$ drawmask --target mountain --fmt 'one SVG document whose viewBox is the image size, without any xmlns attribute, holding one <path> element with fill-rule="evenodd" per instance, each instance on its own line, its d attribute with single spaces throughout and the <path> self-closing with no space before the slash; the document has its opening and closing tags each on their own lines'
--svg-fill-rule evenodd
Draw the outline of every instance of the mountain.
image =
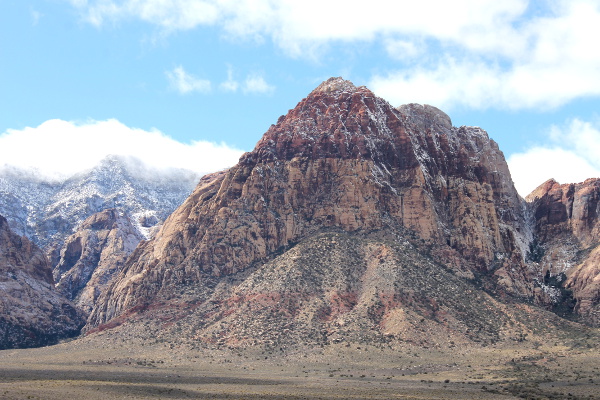
<svg viewBox="0 0 600 400">
<path fill-rule="evenodd" d="M 89 217 L 82 223 L 74 234 L 67 238 L 60 252 L 59 261 L 53 271 L 54 280 L 57 290 L 87 313 L 91 312 L 99 295 L 105 290 L 112 278 L 122 267 L 126 260 L 140 242 L 144 239 L 126 215 L 121 214 L 117 209 L 106 209 Z"/>
<path fill-rule="evenodd" d="M 149 336 L 184 330 L 192 337 L 208 342 L 223 340 L 230 345 L 314 339 L 326 344 L 348 335 L 370 335 L 375 340 L 392 337 L 396 340 L 441 340 L 434 332 L 459 340 L 483 340 L 491 342 L 514 335 L 537 317 L 525 317 L 520 301 L 533 298 L 535 287 L 525 255 L 534 238 L 526 204 L 516 193 L 503 154 L 482 128 L 452 126 L 450 118 L 435 107 L 412 104 L 395 108 L 364 87 L 358 87 L 340 78 L 332 78 L 319 86 L 267 131 L 252 152 L 246 154 L 229 170 L 203 177 L 193 193 L 165 222 L 154 238 L 139 245 L 92 312 L 86 330 L 100 330 L 124 323 L 141 326 L 149 333 L 148 323 L 160 327 Z"/>
<path fill-rule="evenodd" d="M 50 255 L 52 267 L 59 263 L 59 252 L 66 238 L 74 233 L 77 228 L 86 218 L 105 209 L 116 208 L 130 217 L 137 231 L 146 238 L 150 236 L 157 225 L 165 219 L 192 191 L 198 180 L 199 176 L 189 170 L 162 170 L 152 169 L 136 159 L 119 156 L 108 156 L 92 169 L 62 180 L 49 180 L 34 172 L 21 170 L 14 167 L 5 167 L 0 172 L 0 213 L 6 216 L 12 229 L 18 234 L 27 236 Z"/>
<path fill-rule="evenodd" d="M 536 265 L 538 273 L 536 278 L 540 284 L 537 295 L 563 313 L 571 308 L 587 322 L 597 326 L 600 324 L 600 179 L 596 178 L 577 184 L 560 184 L 552 179 L 542 184 L 527 197 L 533 215 L 535 228 L 535 239 L 528 257 Z"/>
<path fill-rule="evenodd" d="M 85 322 L 83 314 L 70 302 L 55 290 L 51 270 L 46 257 L 42 251 L 25 237 L 14 234 L 10 229 L 6 219 L 0 215 L 0 293 L 0 349 L 43 346 L 56 343 L 59 339 L 77 335 Z"/>
</svg>

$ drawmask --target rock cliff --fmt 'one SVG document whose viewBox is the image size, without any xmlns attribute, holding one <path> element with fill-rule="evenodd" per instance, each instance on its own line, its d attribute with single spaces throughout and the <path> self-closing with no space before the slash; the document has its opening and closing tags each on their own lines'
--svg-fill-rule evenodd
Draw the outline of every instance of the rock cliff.
<svg viewBox="0 0 600 400">
<path fill-rule="evenodd" d="M 227 171 L 204 177 L 193 193 L 166 221 L 154 239 L 139 246 L 90 316 L 88 330 L 118 317 L 129 317 L 145 310 L 165 308 L 177 302 L 189 305 L 174 307 L 182 317 L 190 309 L 234 302 L 222 287 L 227 282 L 241 282 L 279 255 L 286 254 L 299 243 L 327 232 L 337 232 L 364 238 L 376 233 L 398 245 L 408 240 L 438 265 L 501 295 L 533 296 L 533 286 L 528 281 L 523 257 L 531 235 L 525 223 L 524 205 L 513 186 L 503 154 L 483 130 L 475 127 L 453 127 L 449 117 L 434 107 L 413 104 L 395 108 L 364 87 L 358 87 L 340 78 L 332 78 L 319 86 L 268 130 L 253 151 L 242 156 L 239 163 Z M 425 310 L 428 298 L 417 299 L 415 308 Z M 351 312 L 360 302 L 351 301 L 344 312 Z M 404 268 L 419 269 L 422 262 L 408 263 Z M 403 262 L 391 256 L 395 268 L 401 268 Z M 311 266 L 300 264 L 296 269 L 299 274 Z M 240 283 L 240 293 L 253 293 Z M 368 259 L 366 245 L 357 245 Z M 403 298 L 396 287 L 389 293 Z M 465 322 L 465 314 L 453 317 Z"/>
<path fill-rule="evenodd" d="M 106 289 L 112 278 L 122 267 L 129 256 L 143 238 L 127 216 L 119 214 L 117 209 L 108 209 L 93 215 L 86 219 L 75 233 L 66 239 L 63 247 L 60 251 L 60 259 L 53 271 L 54 280 L 59 291 L 69 299 L 74 301 L 77 306 L 89 314 L 94 306 L 99 295 Z"/>
<path fill-rule="evenodd" d="M 40 249 L 26 238 L 15 234 L 11 231 L 5 218 L 0 215 L 0 349 L 42 346 L 56 343 L 59 339 L 77 335 L 85 321 L 83 314 L 70 302 L 55 290 L 51 270 L 46 257 Z"/>
<path fill-rule="evenodd" d="M 600 179 L 589 179 L 582 183 L 574 184 L 561 184 L 551 179 L 541 185 L 526 197 L 533 212 L 535 228 L 535 241 L 531 249 L 529 258 L 537 265 L 537 280 L 541 283 L 536 296 L 546 302 L 567 311 L 572 308 L 587 322 L 596 325 L 600 324 Z"/>
</svg>

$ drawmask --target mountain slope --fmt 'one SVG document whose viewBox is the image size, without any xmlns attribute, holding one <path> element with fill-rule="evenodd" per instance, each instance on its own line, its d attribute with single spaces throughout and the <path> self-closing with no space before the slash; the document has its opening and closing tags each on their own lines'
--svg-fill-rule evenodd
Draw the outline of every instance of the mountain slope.
<svg viewBox="0 0 600 400">
<path fill-rule="evenodd" d="M 533 294 L 533 285 L 528 281 L 524 257 L 530 234 L 525 224 L 524 205 L 513 186 L 503 155 L 482 129 L 470 127 L 454 128 L 446 114 L 430 106 L 408 105 L 396 109 L 364 87 L 357 87 L 340 78 L 332 78 L 318 87 L 267 131 L 254 150 L 242 156 L 239 163 L 228 171 L 204 177 L 194 192 L 167 220 L 154 239 L 139 246 L 91 315 L 87 330 L 118 317 L 129 319 L 142 310 L 173 312 L 181 319 L 193 308 L 207 309 L 211 303 L 220 304 L 227 301 L 227 293 L 216 290 L 230 279 L 243 280 L 253 271 L 264 269 L 269 261 L 301 242 L 315 237 L 330 230 L 345 232 L 359 238 L 378 232 L 398 246 L 408 240 L 418 242 L 419 250 L 455 273 L 499 294 L 527 298 Z M 464 323 L 474 304 L 469 302 L 468 311 L 458 313 L 459 305 L 451 307 L 456 326 Z M 416 300 L 412 309 L 427 309 L 434 292 L 426 292 Z M 422 267 L 422 260 L 406 264 L 410 272 Z M 403 267 L 401 260 L 389 263 L 391 270 Z M 301 275 L 311 266 L 300 264 L 296 268 Z M 364 257 L 366 244 L 359 241 L 356 248 L 362 248 Z M 273 296 L 282 295 L 281 289 L 272 288 Z M 186 305 L 174 309 L 168 305 L 179 302 Z M 308 245 L 304 252 L 317 251 Z M 435 285 L 423 285 L 433 291 Z"/>
<path fill-rule="evenodd" d="M 42 251 L 25 237 L 16 235 L 11 231 L 5 218 L 0 215 L 0 293 L 0 349 L 41 346 L 55 343 L 62 338 L 77 335 L 83 325 L 85 320 L 81 312 L 71 303 L 55 290 L 51 271 L 46 258 Z"/>
<path fill-rule="evenodd" d="M 91 312 L 99 295 L 104 292 L 113 277 L 122 267 L 129 256 L 143 238 L 130 221 L 125 215 L 120 215 L 116 209 L 107 209 L 91 216 L 85 220 L 74 234 L 67 238 L 63 247 L 60 252 L 60 261 L 54 269 L 53 274 L 57 289 L 67 298 L 76 302 L 77 306 L 87 313 Z"/>
<path fill-rule="evenodd" d="M 197 183 L 198 177 L 195 173 L 185 170 L 153 170 L 135 159 L 117 156 L 109 156 L 93 169 L 80 173 L 65 180 L 52 181 L 44 179 L 34 173 L 13 168 L 4 168 L 0 173 L 0 213 L 6 216 L 12 229 L 20 235 L 25 235 L 50 254 L 53 267 L 58 263 L 58 253 L 63 243 L 88 216 L 106 209 L 118 208 L 132 219 L 139 233 L 148 238 L 156 225 L 164 220 L 189 194 Z"/>
</svg>

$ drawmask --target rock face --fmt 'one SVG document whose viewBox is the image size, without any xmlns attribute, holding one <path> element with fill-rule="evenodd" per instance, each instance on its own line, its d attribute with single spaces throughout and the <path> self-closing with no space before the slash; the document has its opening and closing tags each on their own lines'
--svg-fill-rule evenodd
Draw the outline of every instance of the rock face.
<svg viewBox="0 0 600 400">
<path fill-rule="evenodd" d="M 0 215 L 0 349 L 42 346 L 56 343 L 59 339 L 77 335 L 84 324 L 85 320 L 81 312 L 70 302 L 55 290 L 51 271 L 46 257 L 40 249 L 26 238 L 15 234 L 11 231 L 5 218 Z"/>
<path fill-rule="evenodd" d="M 490 344 L 502 340 L 522 340 L 534 323 L 540 328 L 551 325 L 553 320 L 541 318 L 528 307 L 520 304 L 504 304 L 435 262 L 418 247 L 419 239 L 399 241 L 387 232 L 379 231 L 369 234 L 338 231 L 318 233 L 301 241 L 266 263 L 248 268 L 245 272 L 217 279 L 207 274 L 200 284 L 180 286 L 176 295 L 165 296 L 159 301 L 127 312 L 92 331 L 97 331 L 127 323 L 128 334 L 138 334 L 151 340 L 195 344 L 199 342 L 216 346 L 241 347 L 261 345 L 271 349 L 324 345 L 334 343 L 367 343 L 372 344 L 401 342 L 430 347 L 452 347 L 475 342 Z"/>
<path fill-rule="evenodd" d="M 527 196 L 534 217 L 536 241 L 530 252 L 530 259 L 537 264 L 538 280 L 542 284 L 536 295 L 547 303 L 562 307 L 574 307 L 574 311 L 583 317 L 585 321 L 600 326 L 600 179 L 589 179 L 582 183 L 576 184 L 560 184 L 553 180 L 547 181 Z"/>
<path fill-rule="evenodd" d="M 75 175 L 67 179 L 52 181 L 42 178 L 35 173 L 13 168 L 4 168 L 0 170 L 0 214 L 5 215 L 13 231 L 26 236 L 49 254 L 53 268 L 58 262 L 59 252 L 66 238 L 71 235 L 86 218 L 105 209 L 117 208 L 129 216 L 137 230 L 147 238 L 151 236 L 155 227 L 167 217 L 191 192 L 197 183 L 200 176 L 190 171 L 184 170 L 150 170 L 138 160 L 117 156 L 109 156 L 92 169 Z"/>
<path fill-rule="evenodd" d="M 268 130 L 252 152 L 245 154 L 231 170 L 204 177 L 194 192 L 166 221 L 154 239 L 140 245 L 90 316 L 87 330 L 118 317 L 131 316 L 143 310 L 169 309 L 167 304 L 179 304 L 174 311 L 181 318 L 195 309 L 213 309 L 209 315 L 227 315 L 230 305 L 257 292 L 268 301 L 283 296 L 292 300 L 294 292 L 282 294 L 283 287 L 269 291 L 266 285 L 269 280 L 244 283 L 248 276 L 266 268 L 293 276 L 316 266 L 297 262 L 292 270 L 274 261 L 280 253 L 288 261 L 297 253 L 316 251 L 312 246 L 294 250 L 299 242 L 319 244 L 311 239 L 328 232 L 337 232 L 355 239 L 378 233 L 389 244 L 381 250 L 391 255 L 381 258 L 387 269 L 406 268 L 408 276 L 423 265 L 423 260 L 403 259 L 397 246 L 408 240 L 443 266 L 500 294 L 527 297 L 533 295 L 533 286 L 528 283 L 523 255 L 531 236 L 525 223 L 524 205 L 513 186 L 503 154 L 483 130 L 473 127 L 453 127 L 449 117 L 434 107 L 411 104 L 396 109 L 364 87 L 358 87 L 340 78 L 332 78 L 319 86 Z M 351 277 L 364 281 L 373 267 L 368 261 L 382 242 L 357 244 L 359 272 L 344 271 L 333 289 L 326 285 L 315 289 L 320 296 L 329 296 L 322 318 L 340 321 L 358 311 L 380 303 L 361 302 L 355 296 L 387 297 L 390 303 L 378 311 L 400 317 L 404 310 L 396 301 L 414 301 L 413 310 L 423 317 L 429 298 L 411 296 L 401 291 L 403 277 L 392 278 L 399 284 L 382 291 L 378 284 L 364 291 L 338 289 Z M 384 323 L 380 321 L 377 330 L 385 332 Z M 340 303 L 337 307 L 333 302 L 337 295 Z"/>
<path fill-rule="evenodd" d="M 104 291 L 114 275 L 120 270 L 129 256 L 143 238 L 126 216 L 120 215 L 117 209 L 108 209 L 93 215 L 85 220 L 76 232 L 68 238 L 60 252 L 60 259 L 53 271 L 54 281 L 59 292 L 69 299 L 75 302 L 77 306 L 89 314 L 100 294 Z"/>
</svg>

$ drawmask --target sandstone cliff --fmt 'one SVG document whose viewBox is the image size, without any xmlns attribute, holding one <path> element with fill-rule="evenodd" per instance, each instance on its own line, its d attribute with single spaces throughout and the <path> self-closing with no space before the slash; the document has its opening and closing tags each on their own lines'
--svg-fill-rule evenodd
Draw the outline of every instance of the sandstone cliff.
<svg viewBox="0 0 600 400">
<path fill-rule="evenodd" d="M 541 288 L 536 292 L 537 297 L 555 306 L 572 308 L 587 322 L 596 325 L 600 323 L 600 179 L 589 179 L 582 183 L 574 184 L 560 184 L 552 179 L 542 184 L 527 197 L 534 216 L 536 241 L 530 252 L 530 258 L 538 267 L 538 278 Z"/>
<path fill-rule="evenodd" d="M 0 215 L 0 349 L 39 346 L 56 343 L 59 339 L 77 335 L 86 320 L 76 307 L 55 290 L 50 267 L 47 259 L 41 250 L 26 238 L 12 233 L 5 218 Z"/>
<path fill-rule="evenodd" d="M 410 238 L 422 252 L 456 273 L 499 293 L 525 297 L 532 296 L 533 290 L 527 279 L 523 254 L 530 240 L 524 217 L 524 206 L 513 185 L 502 152 L 481 128 L 453 127 L 448 116 L 431 106 L 409 105 L 396 109 L 364 87 L 358 87 L 340 78 L 332 78 L 318 87 L 267 131 L 254 150 L 242 156 L 238 164 L 227 171 L 204 177 L 192 195 L 167 220 L 154 239 L 139 246 L 91 315 L 88 329 L 120 316 L 131 316 L 141 310 L 157 309 L 179 301 L 205 308 L 207 301 L 226 302 L 226 292 L 217 301 L 219 287 L 232 279 L 243 281 L 248 274 L 301 241 L 327 231 L 338 231 L 360 236 L 380 232 L 386 239 L 401 243 Z M 189 307 L 177 306 L 179 314 L 189 313 Z M 419 262 L 405 268 L 419 268 Z"/>
<path fill-rule="evenodd" d="M 60 251 L 60 259 L 53 271 L 54 279 L 58 290 L 69 299 L 75 301 L 76 305 L 87 313 L 91 312 L 99 295 L 106 289 L 112 278 L 122 267 L 129 256 L 143 238 L 127 216 L 121 215 L 117 209 L 108 209 L 93 215 L 86 219 L 74 234 L 67 238 L 63 247 Z"/>
</svg>

